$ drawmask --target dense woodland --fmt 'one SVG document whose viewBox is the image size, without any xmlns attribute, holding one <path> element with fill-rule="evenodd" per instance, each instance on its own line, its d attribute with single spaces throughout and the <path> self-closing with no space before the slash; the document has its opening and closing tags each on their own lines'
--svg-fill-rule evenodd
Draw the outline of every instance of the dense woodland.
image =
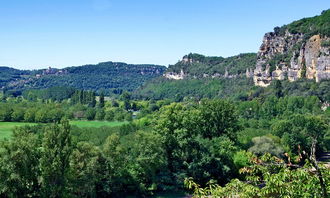
<svg viewBox="0 0 330 198">
<path fill-rule="evenodd" d="M 191 76 L 201 77 L 206 74 L 211 75 L 217 74 L 224 75 L 227 71 L 229 75 L 240 75 L 245 74 L 247 68 L 250 69 L 254 68 L 256 62 L 256 58 L 257 54 L 255 53 L 247 53 L 225 58 L 221 57 L 210 57 L 194 53 L 191 53 L 183 57 L 183 61 L 179 61 L 178 63 L 169 66 L 167 72 L 173 72 L 180 73 L 181 69 L 185 73 Z"/>
<path fill-rule="evenodd" d="M 149 103 L 141 101 L 135 102 L 131 102 L 131 96 L 128 92 L 124 92 L 119 99 L 113 99 L 105 104 L 105 97 L 103 91 L 97 97 L 95 92 L 91 91 L 76 90 L 69 88 L 63 88 L 57 87 L 38 91 L 36 90 L 24 92 L 23 96 L 20 96 L 15 98 L 11 97 L 2 96 L 2 101 L 0 104 L 1 111 L 0 112 L 0 120 L 3 121 L 47 123 L 58 122 L 64 118 L 68 119 L 89 120 L 96 120 L 119 121 L 127 120 L 128 121 L 132 120 L 132 113 L 142 110 L 148 112 L 149 110 Z"/>
<path fill-rule="evenodd" d="M 82 89 L 98 91 L 102 89 L 112 89 L 114 92 L 122 90 L 130 91 L 134 90 L 148 80 L 155 77 L 161 75 L 166 68 L 162 66 L 150 65 L 134 65 L 122 63 L 104 62 L 106 63 L 100 63 L 96 65 L 87 65 L 80 67 L 73 67 L 65 68 L 68 74 L 62 75 L 58 75 L 54 76 L 50 75 L 46 75 L 40 78 L 33 82 L 32 87 L 35 88 L 46 88 L 56 86 L 68 86 L 80 89 Z"/>
<path fill-rule="evenodd" d="M 158 76 L 162 75 L 166 68 L 167 67 L 156 65 L 138 65 L 114 62 L 106 62 L 93 65 L 87 65 L 76 67 L 69 67 L 61 69 L 50 68 L 41 70 L 35 70 L 29 71 L 19 70 L 7 67 L 0 67 L 0 88 L 19 94 L 23 91 L 33 89 L 41 89 L 59 86 L 71 87 L 79 89 L 98 91 L 104 89 L 108 91 L 108 94 L 120 94 L 124 91 L 131 91 L 136 89 L 147 81 Z"/>
<path fill-rule="evenodd" d="M 33 122 L 40 123 L 39 125 L 16 128 L 11 139 L 0 141 L 0 193 L 6 197 L 98 197 L 149 196 L 156 193 L 168 191 L 194 193 L 198 196 L 214 195 L 227 196 L 238 194 L 246 196 L 253 194 L 257 197 L 274 197 L 299 195 L 297 191 L 305 193 L 301 196 L 323 196 L 319 178 L 316 172 L 310 174 L 314 161 L 310 148 L 315 147 L 315 156 L 330 149 L 330 134 L 329 125 L 330 111 L 323 108 L 324 103 L 316 96 L 293 96 L 283 92 L 281 85 L 275 85 L 266 90 L 268 95 L 259 95 L 251 98 L 203 99 L 191 98 L 175 102 L 175 99 L 157 100 L 138 100 L 133 98 L 131 94 L 126 92 L 116 99 L 106 97 L 103 93 L 63 88 L 63 92 L 59 92 L 59 87 L 53 89 L 27 92 L 21 96 L 15 97 L 3 95 L 0 105 L 0 121 Z M 128 124 L 116 127 L 84 128 L 69 125 L 67 121 L 76 119 L 95 120 L 128 120 Z M 330 180 L 329 169 L 325 169 L 321 163 L 317 163 L 324 184 L 328 184 Z M 64 93 L 61 97 L 55 94 L 42 94 L 47 92 Z M 325 186 L 329 194 L 329 185 Z"/>
<path fill-rule="evenodd" d="M 230 98 L 234 100 L 250 100 L 254 98 L 264 98 L 276 91 L 284 95 L 295 96 L 316 96 L 323 102 L 330 101 L 330 95 L 329 90 L 330 82 L 328 81 L 323 81 L 317 84 L 314 80 L 302 79 L 294 82 L 284 81 L 274 81 L 268 88 L 257 87 L 253 85 L 253 80 L 244 77 L 229 79 L 206 78 L 178 80 L 172 80 L 161 77 L 161 78 L 154 79 L 143 86 L 134 92 L 133 93 L 133 97 L 141 99 L 152 99 L 156 100 L 161 99 L 170 99 L 176 101 L 182 101 L 194 98 L 198 100 L 202 98 Z"/>
<path fill-rule="evenodd" d="M 22 78 L 22 76 L 26 75 L 30 75 L 30 72 L 26 71 L 18 70 L 13 68 L 7 67 L 0 67 L 0 87 L 2 87 L 6 86 L 8 82 L 14 81 L 18 79 Z"/>
</svg>

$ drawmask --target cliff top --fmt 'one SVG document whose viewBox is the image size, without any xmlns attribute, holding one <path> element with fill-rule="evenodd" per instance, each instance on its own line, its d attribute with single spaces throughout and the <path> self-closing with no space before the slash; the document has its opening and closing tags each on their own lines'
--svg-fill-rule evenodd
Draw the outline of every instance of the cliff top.
<svg viewBox="0 0 330 198">
<path fill-rule="evenodd" d="M 316 34 L 320 34 L 322 36 L 326 36 L 330 37 L 330 9 L 322 11 L 321 15 L 315 16 L 313 17 L 305 18 L 298 20 L 286 25 L 284 25 L 281 27 L 276 27 L 274 28 L 274 32 L 275 34 L 284 35 L 286 30 L 293 34 L 301 33 L 304 34 L 306 39 L 307 39 Z"/>
<path fill-rule="evenodd" d="M 222 57 L 210 56 L 206 56 L 199 54 L 195 53 L 191 53 L 184 56 L 181 61 L 173 65 L 170 65 L 167 72 L 171 72 L 180 73 L 182 69 L 184 73 L 197 76 L 201 76 L 204 74 L 212 75 L 215 74 L 224 74 L 227 70 L 229 74 L 241 74 L 245 73 L 247 68 L 253 68 L 255 64 L 256 60 L 256 53 L 245 53 L 230 57 L 226 58 Z"/>
</svg>

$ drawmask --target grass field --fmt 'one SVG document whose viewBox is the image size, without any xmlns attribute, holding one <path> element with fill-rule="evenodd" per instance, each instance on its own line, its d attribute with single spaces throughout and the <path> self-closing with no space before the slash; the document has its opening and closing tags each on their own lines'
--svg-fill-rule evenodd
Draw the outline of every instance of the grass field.
<svg viewBox="0 0 330 198">
<path fill-rule="evenodd" d="M 70 124 L 73 125 L 80 127 L 94 127 L 111 126 L 109 127 L 119 126 L 124 124 L 128 122 L 119 122 L 113 121 L 115 122 L 99 121 L 70 121 Z M 0 122 L 0 140 L 6 138 L 10 138 L 12 134 L 12 129 L 13 131 L 14 127 L 18 127 L 26 125 L 34 125 L 37 123 L 31 123 L 13 122 Z"/>
<path fill-rule="evenodd" d="M 70 124 L 73 125 L 80 127 L 98 127 L 107 126 L 111 127 L 123 125 L 124 124 L 128 122 L 119 122 L 115 121 L 111 122 L 105 121 L 70 121 Z"/>
<path fill-rule="evenodd" d="M 12 134 L 12 130 L 16 127 L 27 125 L 35 125 L 35 123 L 30 123 L 14 122 L 0 122 L 0 139 L 9 138 L 10 138 L 11 134 Z"/>
</svg>

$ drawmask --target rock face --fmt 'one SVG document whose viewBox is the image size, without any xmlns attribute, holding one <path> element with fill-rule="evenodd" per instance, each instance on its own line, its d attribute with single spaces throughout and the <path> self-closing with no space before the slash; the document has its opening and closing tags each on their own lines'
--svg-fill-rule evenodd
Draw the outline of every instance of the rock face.
<svg viewBox="0 0 330 198">
<path fill-rule="evenodd" d="M 269 86 L 272 80 L 283 80 L 287 79 L 290 81 L 294 81 L 300 78 L 314 79 L 318 82 L 324 79 L 330 79 L 330 38 L 317 34 L 312 36 L 307 39 L 303 34 L 299 33 L 294 34 L 287 31 L 284 33 L 274 32 L 266 33 L 263 39 L 263 42 L 258 53 L 256 67 L 253 73 L 253 77 L 255 85 L 264 87 Z"/>
<path fill-rule="evenodd" d="M 164 77 L 168 79 L 181 80 L 185 78 L 185 74 L 182 69 L 180 73 L 171 72 L 167 72 L 164 74 L 163 75 Z"/>
<path fill-rule="evenodd" d="M 182 80 L 188 77 L 193 77 L 191 78 L 197 79 L 198 77 L 194 75 L 195 76 L 192 76 L 188 73 L 183 73 L 185 72 L 181 69 L 180 73 L 172 72 L 167 72 L 163 74 L 164 77 L 168 79 L 175 80 Z M 225 74 L 215 73 L 212 75 L 206 73 L 202 73 L 201 77 L 198 78 L 231 78 L 242 77 L 242 75 L 235 74 L 231 75 L 229 74 L 227 68 L 224 73 Z M 253 76 L 253 72 L 251 70 L 247 69 L 247 73 L 245 75 L 249 77 L 251 77 Z"/>
</svg>

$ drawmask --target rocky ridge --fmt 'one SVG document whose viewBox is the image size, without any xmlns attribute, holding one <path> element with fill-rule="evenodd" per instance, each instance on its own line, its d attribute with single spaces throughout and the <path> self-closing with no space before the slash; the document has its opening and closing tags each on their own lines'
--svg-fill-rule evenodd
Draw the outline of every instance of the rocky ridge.
<svg viewBox="0 0 330 198">
<path fill-rule="evenodd" d="M 266 87 L 274 80 L 289 80 L 290 82 L 295 81 L 301 78 L 313 79 L 317 82 L 328 79 L 330 79 L 330 39 L 329 34 L 330 10 L 322 12 L 322 15 L 310 18 L 306 18 L 292 23 L 286 26 L 274 28 L 274 32 L 265 33 L 262 44 L 257 55 L 257 59 L 256 66 L 253 72 L 253 79 L 256 86 Z"/>
<path fill-rule="evenodd" d="M 245 76 L 253 79 L 256 86 L 268 87 L 273 80 L 287 80 L 291 82 L 303 78 L 311 79 L 317 82 L 324 80 L 330 79 L 330 9 L 324 11 L 318 16 L 302 19 L 283 26 L 274 28 L 273 32 L 266 33 L 263 39 L 262 44 L 258 52 L 255 56 L 246 54 L 226 58 L 220 57 L 209 57 L 198 54 L 189 54 L 183 57 L 182 60 L 174 65 L 170 65 L 166 72 L 163 76 L 168 79 L 181 80 L 187 78 L 203 78 L 207 77 L 218 78 L 232 78 Z"/>
<path fill-rule="evenodd" d="M 330 46 L 326 45 L 330 42 L 330 38 L 319 35 L 314 35 L 308 39 L 304 40 L 304 35 L 299 33 L 295 34 L 292 34 L 286 31 L 284 36 L 278 35 L 276 32 L 266 33 L 259 51 L 256 66 L 253 77 L 255 85 L 265 87 L 269 85 L 272 80 L 283 80 L 287 79 L 290 81 L 294 81 L 300 78 L 306 77 L 308 79 L 315 79 L 317 83 L 324 79 L 330 79 Z"/>
</svg>

